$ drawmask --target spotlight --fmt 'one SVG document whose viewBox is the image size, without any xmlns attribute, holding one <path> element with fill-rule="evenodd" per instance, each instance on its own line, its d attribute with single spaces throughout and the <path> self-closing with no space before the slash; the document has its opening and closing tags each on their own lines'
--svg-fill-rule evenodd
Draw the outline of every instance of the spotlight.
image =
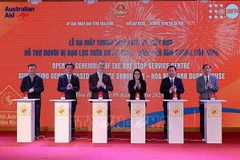
<svg viewBox="0 0 240 160">
<path fill-rule="evenodd" d="M 142 2 L 146 4 L 151 2 L 153 0 L 139 0 Z"/>
<path fill-rule="evenodd" d="M 28 0 L 28 2 L 30 2 L 32 4 L 37 4 L 43 1 L 41 0 Z"/>
<path fill-rule="evenodd" d="M 200 2 L 206 3 L 210 1 L 208 0 L 200 0 Z"/>
<path fill-rule="evenodd" d="M 99 0 L 84 0 L 85 2 L 89 4 L 93 4 Z"/>
</svg>

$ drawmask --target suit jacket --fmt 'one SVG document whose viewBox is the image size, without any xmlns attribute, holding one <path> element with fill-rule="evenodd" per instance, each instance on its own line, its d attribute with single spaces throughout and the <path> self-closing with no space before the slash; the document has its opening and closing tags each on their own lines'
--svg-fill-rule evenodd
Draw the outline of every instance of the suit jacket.
<svg viewBox="0 0 240 160">
<path fill-rule="evenodd" d="M 33 86 L 34 88 L 34 92 L 30 93 L 28 93 L 28 98 L 33 99 L 33 98 L 37 98 L 41 99 L 41 92 L 45 91 L 44 90 L 43 79 L 37 75 L 36 74 L 33 80 L 33 82 L 31 82 L 31 79 L 29 75 L 25 77 L 22 80 L 20 88 L 21 92 L 28 92 Z"/>
<path fill-rule="evenodd" d="M 57 90 L 60 92 L 64 92 L 65 94 L 65 98 L 68 99 L 76 99 L 76 103 L 77 102 L 76 93 L 77 92 L 80 90 L 80 86 L 79 79 L 78 77 L 72 74 L 71 76 L 71 80 L 70 83 L 72 84 L 73 88 L 72 90 L 67 90 L 68 80 L 67 75 L 65 74 L 61 76 L 60 76 L 58 80 L 58 86 Z"/>
<path fill-rule="evenodd" d="M 92 92 L 91 99 L 97 99 L 98 97 L 98 92 L 102 92 L 103 94 L 103 99 L 109 99 L 109 96 L 108 91 L 113 91 L 113 86 L 111 81 L 110 76 L 104 73 L 103 72 L 102 82 L 106 85 L 106 89 L 102 88 L 104 87 L 97 88 L 97 84 L 99 80 L 99 78 L 97 72 L 95 73 L 91 75 L 90 74 L 89 81 L 89 90 Z"/>
<path fill-rule="evenodd" d="M 140 88 L 136 88 L 136 90 L 134 90 L 135 82 L 136 84 L 135 80 L 130 80 L 128 83 L 128 90 L 130 94 L 130 100 L 134 100 L 136 97 L 136 92 L 139 92 L 140 94 L 140 99 L 143 100 L 145 99 L 144 93 L 146 93 L 146 84 L 145 80 L 140 81 L 141 85 L 141 88 L 139 89 Z"/>
<path fill-rule="evenodd" d="M 167 77 L 163 79 L 160 86 L 160 93 L 164 94 L 164 99 L 172 99 L 173 93 L 169 93 L 169 89 L 170 89 L 172 85 L 170 81 L 169 77 Z M 177 90 L 176 92 L 177 94 L 178 99 L 182 99 L 180 98 L 180 94 L 184 93 L 184 87 L 181 79 L 176 77 L 174 79 L 174 85 L 176 86 Z"/>
<path fill-rule="evenodd" d="M 208 100 L 210 98 L 210 94 L 213 92 L 217 92 L 218 90 L 218 82 L 215 76 L 211 75 L 209 77 L 209 81 L 211 82 L 212 86 L 212 88 L 206 88 L 206 83 L 204 77 L 204 75 L 203 75 L 199 77 L 198 77 L 196 82 L 197 92 L 200 94 L 199 99 L 202 100 Z M 204 102 L 199 102 L 202 103 Z"/>
</svg>

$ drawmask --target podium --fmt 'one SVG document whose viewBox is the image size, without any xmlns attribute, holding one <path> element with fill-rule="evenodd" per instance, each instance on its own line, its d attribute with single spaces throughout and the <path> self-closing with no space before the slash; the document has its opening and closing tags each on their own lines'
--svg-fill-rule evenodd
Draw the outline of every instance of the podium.
<svg viewBox="0 0 240 160">
<path fill-rule="evenodd" d="M 145 143 L 146 135 L 146 130 L 145 115 L 146 111 L 145 113 L 146 102 L 149 102 L 149 100 L 126 100 L 126 101 L 131 103 L 131 143 Z"/>
<path fill-rule="evenodd" d="M 71 140 L 72 139 L 71 134 L 71 102 L 73 101 L 77 101 L 74 99 L 67 99 L 63 100 L 59 99 L 53 99 L 48 101 L 54 101 L 54 142 L 57 143 L 69 143 Z"/>
<path fill-rule="evenodd" d="M 16 101 L 17 103 L 17 142 L 33 142 L 35 139 L 35 101 L 40 99 L 12 99 L 12 101 Z"/>
<path fill-rule="evenodd" d="M 112 101 L 112 99 L 90 99 L 87 101 L 92 102 L 92 143 L 107 143 L 108 137 L 108 102 Z"/>
<path fill-rule="evenodd" d="M 204 102 L 204 138 L 206 143 L 222 143 L 222 102 L 226 102 L 226 100 L 201 100 L 199 101 Z"/>
<path fill-rule="evenodd" d="M 168 127 L 167 139 L 168 143 L 173 144 L 183 144 L 184 142 L 184 107 L 183 103 L 189 100 L 178 99 L 180 100 L 167 99 L 165 99 L 162 101 L 168 102 L 167 105 L 167 109 L 168 123 L 167 121 Z"/>
</svg>

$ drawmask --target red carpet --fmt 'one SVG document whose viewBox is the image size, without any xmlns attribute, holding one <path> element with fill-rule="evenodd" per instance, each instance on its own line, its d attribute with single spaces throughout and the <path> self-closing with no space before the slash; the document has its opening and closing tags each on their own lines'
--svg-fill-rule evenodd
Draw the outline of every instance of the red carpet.
<svg viewBox="0 0 240 160">
<path fill-rule="evenodd" d="M 130 133 L 113 133 L 114 138 L 109 140 L 108 144 L 92 144 L 91 139 L 91 133 L 76 133 L 77 138 L 70 143 L 65 144 L 65 143 L 58 144 L 54 143 L 52 132 L 40 133 L 44 136 L 32 143 L 16 143 L 16 132 L 0 132 L 0 159 L 3 160 L 21 159 L 28 160 L 48 160 L 52 159 L 57 160 L 69 160 L 67 159 L 76 160 L 106 160 L 110 159 L 119 160 L 127 160 L 131 159 L 146 160 L 154 159 L 158 160 L 162 159 L 167 160 L 179 159 L 215 160 L 240 160 L 240 142 L 239 133 L 223 133 L 223 144 L 207 144 L 199 140 L 200 134 L 196 133 L 185 133 L 185 144 L 179 144 L 177 145 L 169 144 L 165 141 L 161 140 L 162 133 L 147 133 L 147 139 L 146 144 L 130 144 Z"/>
</svg>

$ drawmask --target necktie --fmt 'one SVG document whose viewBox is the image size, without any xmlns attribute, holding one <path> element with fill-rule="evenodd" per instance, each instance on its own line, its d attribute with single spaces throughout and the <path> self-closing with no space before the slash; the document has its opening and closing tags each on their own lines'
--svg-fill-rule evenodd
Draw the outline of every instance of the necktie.
<svg viewBox="0 0 240 160">
<path fill-rule="evenodd" d="M 31 87 L 33 87 L 33 83 L 34 77 L 30 77 L 31 79 Z"/>
<path fill-rule="evenodd" d="M 102 82 L 102 75 L 103 74 L 99 73 L 99 81 Z"/>
<path fill-rule="evenodd" d="M 68 77 L 68 82 L 69 84 L 71 80 L 71 76 L 70 75 L 66 76 Z"/>
<path fill-rule="evenodd" d="M 174 84 L 173 79 L 171 77 L 170 81 L 172 85 Z"/>
<path fill-rule="evenodd" d="M 206 79 L 206 83 L 210 82 L 209 81 L 207 76 Z"/>
</svg>

